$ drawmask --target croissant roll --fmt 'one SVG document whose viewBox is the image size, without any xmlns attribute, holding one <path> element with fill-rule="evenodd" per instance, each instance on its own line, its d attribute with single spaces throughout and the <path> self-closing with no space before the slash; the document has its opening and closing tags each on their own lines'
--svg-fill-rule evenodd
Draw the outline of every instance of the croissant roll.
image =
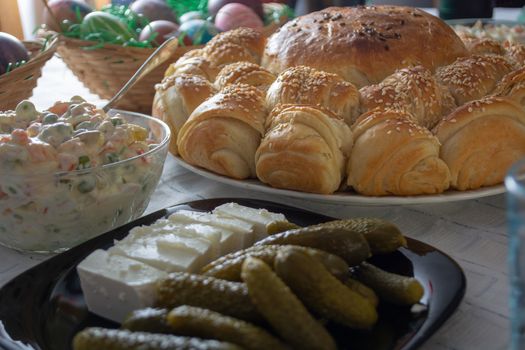
<svg viewBox="0 0 525 350">
<path fill-rule="evenodd" d="M 273 110 L 267 122 L 267 131 L 255 155 L 257 178 L 273 187 L 316 193 L 327 194 L 332 193 L 338 189 L 344 175 L 345 161 L 350 151 L 352 143 L 352 137 L 350 129 L 341 118 L 328 111 L 309 105 L 282 105 Z"/>
<path fill-rule="evenodd" d="M 460 190 L 469 190 L 501 183 L 506 173 L 514 162 L 525 155 L 525 112 L 520 106 L 510 99 L 501 97 L 489 97 L 482 100 L 472 102 L 460 107 L 448 116 L 436 126 L 434 133 L 442 144 L 440 156 L 446 163 L 450 169 L 451 175 L 451 187 Z"/>
<path fill-rule="evenodd" d="M 498 83 L 492 95 L 502 97 L 507 97 L 513 100 L 525 108 L 525 67 L 508 74 Z"/>
<path fill-rule="evenodd" d="M 489 94 L 493 91 L 498 81 L 513 69 L 513 65 L 505 58 L 501 56 L 489 55 L 482 56 L 476 55 L 463 58 L 459 58 L 452 64 L 437 69 L 436 74 L 437 80 L 448 88 L 455 100 L 458 106 L 462 105 L 470 101 L 480 99 Z"/>
<path fill-rule="evenodd" d="M 207 80 L 203 77 L 196 75 L 181 74 L 167 77 L 163 79 L 161 83 L 155 86 L 156 92 L 153 107 L 155 113 L 160 115 L 160 119 L 164 120 L 170 128 L 172 133 L 172 137 L 170 143 L 170 152 L 175 155 L 178 155 L 177 146 L 177 137 L 178 131 L 186 121 L 195 108 L 216 92 L 214 86 Z"/>
<path fill-rule="evenodd" d="M 179 154 L 186 162 L 212 171 L 219 174 L 238 179 L 243 179 L 255 177 L 255 153 L 264 132 L 265 112 L 263 95 L 257 88 L 242 84 L 236 84 L 228 86 L 196 108 L 182 127 L 179 132 L 177 140 Z"/>
<path fill-rule="evenodd" d="M 298 66 L 289 68 L 281 73 L 267 91 L 266 101 L 268 109 L 271 110 L 279 104 L 305 104 L 321 106 L 343 117 L 349 125 L 358 113 L 359 105 L 359 93 L 356 87 L 352 84 L 344 80 L 335 74 L 317 70 L 313 68 L 304 66 Z"/>
<path fill-rule="evenodd" d="M 213 66 L 209 60 L 204 55 L 204 49 L 196 49 L 188 52 L 182 56 L 174 63 L 169 66 L 165 73 L 165 77 L 174 75 L 185 74 L 199 75 L 212 82 L 213 82 L 220 69 Z"/>
<path fill-rule="evenodd" d="M 214 67 L 221 67 L 225 65 L 241 61 L 245 61 L 258 64 L 260 63 L 266 42 L 266 39 L 262 33 L 256 30 L 248 28 L 238 28 L 233 30 L 221 33 L 210 40 L 203 49 L 205 57 L 211 62 Z"/>
<path fill-rule="evenodd" d="M 380 83 L 375 85 L 370 85 L 360 89 L 361 101 L 361 110 L 364 112 L 377 108 L 384 109 L 394 109 L 406 112 L 414 116 L 418 123 L 423 126 L 429 128 L 435 126 L 442 116 L 451 112 L 456 106 L 453 98 L 447 89 L 437 82 L 429 70 L 421 66 L 415 66 L 398 70 Z"/>
<path fill-rule="evenodd" d="M 484 55 L 488 54 L 497 55 L 504 55 L 505 51 L 502 45 L 497 41 L 493 39 L 489 38 L 465 37 L 461 37 L 468 51 L 473 55 Z"/>
<path fill-rule="evenodd" d="M 236 62 L 238 63 L 233 63 L 226 66 L 220 71 L 216 79 L 215 84 L 218 89 L 221 89 L 230 84 L 242 83 L 256 87 L 265 93 L 268 88 L 277 77 L 267 70 L 256 64 L 248 62 Z"/>
<path fill-rule="evenodd" d="M 417 124 L 410 115 L 402 111 L 390 110 L 374 110 L 360 116 L 352 128 L 354 139 L 354 144 L 347 168 L 348 177 L 347 184 L 360 194 L 376 196 L 391 195 L 413 195 L 442 193 L 450 186 L 450 173 L 448 167 L 439 157 L 439 151 L 440 145 L 438 139 L 431 134 L 429 130 Z"/>
<path fill-rule="evenodd" d="M 511 42 L 507 41 L 503 42 L 503 46 L 505 50 L 505 55 L 514 63 L 516 67 L 524 67 L 525 65 L 525 45 L 518 43 Z"/>
</svg>

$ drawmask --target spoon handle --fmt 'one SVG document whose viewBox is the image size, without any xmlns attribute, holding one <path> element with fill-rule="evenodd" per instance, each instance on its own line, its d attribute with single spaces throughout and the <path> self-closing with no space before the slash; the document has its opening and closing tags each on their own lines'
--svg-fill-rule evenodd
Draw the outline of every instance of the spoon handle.
<svg viewBox="0 0 525 350">
<path fill-rule="evenodd" d="M 167 60 L 174 54 L 178 46 L 178 37 L 171 37 L 155 50 L 129 80 L 102 108 L 107 113 L 119 99 L 141 79 L 154 69 Z"/>
</svg>

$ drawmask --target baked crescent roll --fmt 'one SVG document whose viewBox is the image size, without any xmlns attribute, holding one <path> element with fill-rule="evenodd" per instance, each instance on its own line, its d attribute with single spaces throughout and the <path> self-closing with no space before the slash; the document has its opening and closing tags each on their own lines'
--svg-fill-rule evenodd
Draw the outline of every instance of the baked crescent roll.
<svg viewBox="0 0 525 350">
<path fill-rule="evenodd" d="M 221 33 L 210 40 L 203 49 L 205 57 L 211 62 L 213 66 L 221 68 L 225 65 L 241 61 L 245 61 L 259 64 L 263 53 L 266 42 L 265 36 L 260 32 L 256 30 L 248 28 L 238 28 L 233 30 Z"/>
<path fill-rule="evenodd" d="M 257 88 L 242 84 L 236 84 L 228 86 L 196 108 L 179 131 L 177 144 L 180 156 L 187 162 L 226 176 L 238 179 L 243 179 L 255 176 L 255 153 L 264 132 L 265 112 L 263 94 Z"/>
<path fill-rule="evenodd" d="M 170 128 L 172 133 L 172 137 L 170 143 L 170 152 L 175 155 L 178 155 L 177 146 L 177 137 L 178 131 L 186 121 L 195 108 L 216 92 L 213 85 L 203 77 L 196 75 L 181 74 L 179 75 L 174 75 L 164 78 L 161 83 L 155 86 L 156 92 L 153 107 L 157 114 L 160 114 L 160 118 L 166 122 Z"/>
<path fill-rule="evenodd" d="M 343 117 L 346 122 L 350 123 L 358 113 L 359 101 L 359 93 L 354 85 L 344 80 L 335 74 L 320 71 L 310 67 L 302 66 L 296 66 L 283 71 L 269 88 L 267 93 L 266 100 L 268 109 L 271 110 L 279 104 L 305 104 L 321 106 Z"/>
<path fill-rule="evenodd" d="M 421 66 L 415 66 L 398 70 L 380 83 L 375 85 L 370 85 L 360 89 L 361 101 L 361 110 L 364 112 L 377 108 L 384 109 L 394 109 L 406 112 L 414 116 L 418 123 L 423 126 L 429 128 L 435 126 L 442 116 L 448 114 L 456 107 L 455 102 L 449 91 L 443 86 L 437 82 L 429 70 Z"/>
<path fill-rule="evenodd" d="M 391 195 L 413 195 L 442 193 L 450 186 L 450 173 L 448 167 L 439 157 L 440 144 L 436 137 L 431 134 L 429 130 L 417 124 L 410 115 L 401 111 L 389 110 L 374 110 L 361 115 L 352 127 L 354 138 L 354 144 L 347 168 L 347 183 L 360 194 L 376 196 Z"/>
<path fill-rule="evenodd" d="M 227 65 L 221 70 L 216 78 L 215 84 L 218 89 L 221 89 L 230 84 L 242 83 L 256 87 L 265 93 L 268 88 L 277 77 L 267 70 L 256 64 L 248 62 L 238 62 Z"/>
<path fill-rule="evenodd" d="M 176 62 L 171 64 L 168 68 L 165 73 L 165 77 L 173 75 L 183 74 L 187 74 L 198 75 L 203 77 L 212 82 L 214 81 L 217 74 L 218 74 L 219 70 L 218 68 L 213 66 L 209 60 L 204 56 L 204 49 L 197 49 L 188 52 L 179 58 Z"/>
<path fill-rule="evenodd" d="M 525 108 L 525 68 L 521 68 L 510 73 L 505 76 L 497 85 L 493 93 L 493 96 L 507 97 L 513 100 Z"/>
<path fill-rule="evenodd" d="M 516 66 L 517 67 L 521 67 L 525 66 L 525 45 L 519 43 L 506 41 L 502 44 L 505 50 L 505 54 Z"/>
<path fill-rule="evenodd" d="M 352 138 L 350 129 L 340 117 L 318 107 L 307 105 L 282 105 L 273 110 L 267 122 L 267 131 L 255 155 L 257 177 L 263 182 L 274 187 L 315 193 L 328 194 L 332 193 L 338 189 L 344 175 L 345 161 L 350 151 L 352 143 Z"/>
<path fill-rule="evenodd" d="M 514 162 L 525 155 L 525 111 L 520 106 L 510 99 L 502 97 L 489 97 L 482 100 L 473 101 L 457 109 L 438 124 L 433 132 L 442 144 L 440 156 L 450 168 L 451 176 L 451 187 L 460 190 L 469 190 L 492 185 L 502 182 L 506 173 Z"/>
<path fill-rule="evenodd" d="M 493 39 L 489 38 L 481 38 L 470 36 L 460 36 L 468 51 L 473 55 L 484 55 L 488 54 L 499 55 L 504 55 L 505 51 L 502 45 L 497 41 Z"/>
<path fill-rule="evenodd" d="M 498 81 L 505 75 L 513 70 L 513 65 L 505 58 L 501 56 L 489 55 L 477 55 L 464 58 L 459 58 L 452 64 L 438 68 L 436 72 L 436 77 L 439 82 L 448 88 L 455 100 L 458 106 L 462 105 L 470 101 L 479 99 L 485 97 L 493 91 Z"/>
</svg>

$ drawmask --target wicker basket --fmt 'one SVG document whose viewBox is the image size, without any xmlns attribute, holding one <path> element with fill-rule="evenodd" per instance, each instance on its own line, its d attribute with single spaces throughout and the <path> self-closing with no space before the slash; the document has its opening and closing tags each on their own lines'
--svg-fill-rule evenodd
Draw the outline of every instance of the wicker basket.
<svg viewBox="0 0 525 350">
<path fill-rule="evenodd" d="M 0 111 L 14 109 L 19 102 L 32 96 L 33 90 L 37 84 L 37 80 L 42 74 L 42 69 L 46 62 L 52 57 L 56 50 L 58 45 L 58 38 L 53 38 L 45 44 L 34 41 L 24 41 L 23 43 L 31 55 L 27 63 L 6 74 L 0 75 Z"/>
<path fill-rule="evenodd" d="M 66 64 L 81 82 L 88 87 L 90 91 L 105 99 L 111 99 L 131 77 L 148 57 L 153 53 L 155 49 L 128 47 L 107 44 L 100 48 L 91 49 L 96 43 L 72 38 L 62 37 L 57 51 Z M 154 85 L 161 82 L 164 74 L 170 63 L 174 62 L 186 52 L 203 46 L 180 46 L 170 60 L 158 67 L 141 80 L 121 98 L 117 104 L 117 108 L 150 114 L 155 92 Z M 275 24 L 265 28 L 264 32 L 267 36 L 277 29 L 280 24 Z"/>
<path fill-rule="evenodd" d="M 111 99 L 154 51 L 154 48 L 138 48 L 107 44 L 101 48 L 91 49 L 96 43 L 72 38 L 62 37 L 58 49 L 59 54 L 68 67 L 85 86 L 92 92 L 105 99 Z M 151 107 L 155 92 L 154 85 L 160 82 L 170 63 L 175 61 L 186 52 L 198 47 L 192 46 L 184 47 L 180 46 L 170 60 L 158 67 L 142 79 L 119 100 L 116 108 L 151 114 Z"/>
</svg>

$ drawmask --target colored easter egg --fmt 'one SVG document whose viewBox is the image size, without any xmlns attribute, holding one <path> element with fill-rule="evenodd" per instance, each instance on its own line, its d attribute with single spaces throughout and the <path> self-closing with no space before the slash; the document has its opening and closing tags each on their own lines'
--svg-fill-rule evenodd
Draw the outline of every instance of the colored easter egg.
<svg viewBox="0 0 525 350">
<path fill-rule="evenodd" d="M 251 8 L 239 3 L 229 3 L 220 9 L 215 18 L 215 26 L 222 31 L 226 31 L 241 27 L 245 27 L 257 29 L 262 28 L 264 25 L 262 21 L 256 13 Z"/>
<path fill-rule="evenodd" d="M 261 0 L 209 0 L 208 5 L 208 11 L 211 16 L 215 16 L 221 8 L 227 4 L 232 3 L 240 3 L 251 8 L 262 20 L 264 16 L 263 8 Z"/>
<path fill-rule="evenodd" d="M 87 15 L 82 22 L 80 29 L 81 37 L 84 39 L 90 40 L 92 35 L 97 35 L 97 39 L 101 39 L 107 42 L 111 42 L 115 44 L 121 44 L 131 39 L 136 39 L 134 33 L 130 31 L 126 24 L 117 17 L 109 13 L 100 11 L 94 11 Z"/>
<path fill-rule="evenodd" d="M 71 24 L 77 23 L 81 23 L 84 17 L 93 10 L 90 6 L 83 2 L 78 0 L 50 0 L 48 3 L 49 9 L 51 10 L 52 16 L 46 8 L 44 11 L 44 15 L 43 22 L 52 30 L 60 32 L 68 29 L 63 22 L 66 21 Z M 57 20 L 60 24 L 61 28 L 58 27 Z"/>
<path fill-rule="evenodd" d="M 139 41 L 143 41 L 148 40 L 155 34 L 156 34 L 155 38 L 153 39 L 152 43 L 156 45 L 160 45 L 170 37 L 175 35 L 180 26 L 172 22 L 164 20 L 158 20 L 150 23 L 143 28 L 139 36 Z"/>
<path fill-rule="evenodd" d="M 205 17 L 203 13 L 198 11 L 191 11 L 182 15 L 179 19 L 181 23 L 186 22 L 193 19 L 205 19 Z"/>
<path fill-rule="evenodd" d="M 214 36 L 219 33 L 217 29 L 213 23 L 200 19 L 194 19 L 183 23 L 180 26 L 179 31 L 189 36 L 192 40 L 193 44 L 197 45 L 206 43 Z"/>
<path fill-rule="evenodd" d="M 164 1 L 160 0 L 137 0 L 131 4 L 130 9 L 134 12 L 138 14 L 142 15 L 150 22 L 158 20 L 165 20 L 170 21 L 176 23 L 176 18 L 172 10 Z"/>
</svg>

